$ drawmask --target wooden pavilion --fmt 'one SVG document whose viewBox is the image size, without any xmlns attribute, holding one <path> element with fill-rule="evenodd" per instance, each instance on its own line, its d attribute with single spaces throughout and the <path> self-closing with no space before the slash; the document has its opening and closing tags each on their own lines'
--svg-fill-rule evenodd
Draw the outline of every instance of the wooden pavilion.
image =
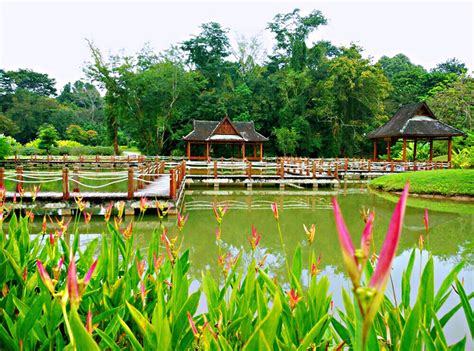
<svg viewBox="0 0 474 351">
<path fill-rule="evenodd" d="M 414 141 L 413 159 L 416 160 L 416 153 L 417 141 L 424 140 L 429 141 L 430 145 L 429 160 L 432 161 L 433 155 L 433 140 L 448 140 L 448 162 L 451 162 L 452 144 L 452 136 L 463 136 L 465 133 L 438 120 L 425 102 L 421 102 L 408 105 L 402 106 L 388 122 L 368 134 L 367 137 L 373 140 L 373 159 L 377 160 L 377 140 L 385 140 L 387 147 L 387 159 L 391 161 L 391 145 L 399 139 L 403 139 L 403 145 L 402 160 L 406 162 L 406 149 L 407 141 Z"/>
<path fill-rule="evenodd" d="M 190 160 L 209 160 L 211 156 L 211 150 L 213 145 L 230 145 L 240 147 L 240 158 L 250 160 L 261 161 L 263 157 L 263 142 L 268 141 L 268 139 L 256 131 L 253 121 L 247 122 L 233 122 L 226 116 L 220 121 L 193 120 L 193 130 L 183 138 L 187 143 L 187 158 Z M 205 155 L 191 155 L 191 145 L 205 145 Z M 253 146 L 253 153 L 247 157 L 246 148 L 248 149 Z"/>
</svg>

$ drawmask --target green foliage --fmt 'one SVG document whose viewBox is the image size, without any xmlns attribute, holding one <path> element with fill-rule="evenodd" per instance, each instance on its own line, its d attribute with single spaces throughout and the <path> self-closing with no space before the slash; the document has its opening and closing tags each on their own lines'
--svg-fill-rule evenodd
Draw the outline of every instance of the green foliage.
<svg viewBox="0 0 474 351">
<path fill-rule="evenodd" d="M 274 135 L 275 135 L 278 148 L 282 153 L 285 156 L 289 154 L 290 155 L 294 154 L 298 141 L 300 137 L 296 129 L 292 128 L 290 131 L 288 128 L 283 127 L 274 130 Z"/>
<path fill-rule="evenodd" d="M 41 126 L 38 132 L 38 140 L 39 138 L 38 148 L 50 152 L 52 147 L 56 146 L 57 145 L 57 141 L 59 138 L 58 132 L 54 126 L 49 124 L 44 124 L 46 125 Z"/>
<path fill-rule="evenodd" d="M 198 288 L 189 273 L 191 263 L 187 251 L 181 254 L 178 245 L 183 238 L 169 239 L 163 226 L 156 228 L 146 249 L 136 248 L 137 233 L 132 231 L 126 235 L 111 223 L 104 223 L 104 233 L 100 239 L 95 239 L 82 249 L 76 240 L 72 243 L 64 239 L 71 234 L 62 231 L 62 237 L 52 235 L 50 240 L 41 240 L 41 235 L 29 231 L 28 216 L 18 217 L 13 213 L 7 226 L 0 226 L 0 278 L 1 294 L 0 343 L 9 349 L 68 348 L 81 350 L 108 349 L 207 349 L 244 350 L 277 349 L 334 349 L 344 344 L 355 350 L 361 350 L 359 311 L 350 293 L 343 290 L 344 310 L 332 311 L 328 277 L 314 274 L 306 278 L 305 263 L 298 246 L 288 273 L 292 276 L 290 285 L 277 284 L 266 268 L 252 257 L 247 266 L 241 257 L 223 256 L 222 273 L 217 277 L 203 271 Z M 459 309 L 464 313 L 472 336 L 472 310 L 470 302 L 474 295 L 465 291 L 457 276 L 465 263 L 461 262 L 444 278 L 436 291 L 434 287 L 434 266 L 432 258 L 428 258 L 420 278 L 420 288 L 415 299 L 410 298 L 413 266 L 418 254 L 413 250 L 403 277 L 401 305 L 394 304 L 388 293 L 375 317 L 368 343 L 368 350 L 385 349 L 404 350 L 408 348 L 437 345 L 445 349 L 455 345 L 448 345 L 443 328 Z M 454 283 L 459 297 L 455 306 L 444 305 Z M 78 281 L 79 304 L 72 303 L 71 288 Z M 77 239 L 77 222 L 83 217 L 78 213 L 70 229 Z M 369 259 L 366 269 L 367 281 L 372 274 L 373 266 Z M 42 263 L 48 276 L 38 270 L 38 260 Z M 70 268 L 72 259 L 77 267 L 73 272 Z M 464 338 L 456 344 L 459 349 L 465 342 Z M 85 278 L 90 272 L 92 277 L 87 283 Z M 204 300 L 206 308 L 198 310 Z M 96 269 L 90 269 L 97 258 Z"/>
<path fill-rule="evenodd" d="M 410 172 L 387 175 L 374 179 L 370 183 L 370 187 L 374 189 L 378 189 L 386 191 L 401 191 L 408 180 L 410 183 L 410 190 L 412 193 L 427 194 L 436 194 L 452 196 L 453 195 L 465 195 L 474 196 L 474 170 L 432 170 L 434 171 Z"/>
<path fill-rule="evenodd" d="M 463 169 L 470 168 L 474 167 L 474 146 L 469 147 L 471 148 L 465 148 L 458 151 L 453 150 L 452 159 L 452 163 L 453 167 Z"/>
<path fill-rule="evenodd" d="M 0 160 L 2 160 L 9 156 L 11 153 L 12 149 L 10 144 L 6 137 L 2 134 L 0 134 Z"/>
</svg>

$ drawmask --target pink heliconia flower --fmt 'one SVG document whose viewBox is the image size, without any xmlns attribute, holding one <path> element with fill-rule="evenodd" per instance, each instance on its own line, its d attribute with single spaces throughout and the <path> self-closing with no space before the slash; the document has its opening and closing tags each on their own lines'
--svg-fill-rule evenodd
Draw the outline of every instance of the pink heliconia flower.
<svg viewBox="0 0 474 351">
<path fill-rule="evenodd" d="M 272 202 L 271 207 L 273 214 L 275 219 L 277 220 L 279 219 L 278 206 L 276 202 Z"/>
<path fill-rule="evenodd" d="M 399 201 L 395 207 L 383 245 L 379 255 L 378 262 L 369 284 L 370 287 L 374 288 L 378 291 L 384 291 L 387 282 L 390 275 L 392 263 L 395 256 L 399 241 L 405 212 L 406 204 L 408 196 L 409 185 L 408 182 L 405 186 Z"/>
<path fill-rule="evenodd" d="M 363 269 L 368 258 L 370 253 L 370 246 L 371 242 L 373 225 L 374 217 L 375 217 L 373 212 L 370 212 L 365 225 L 361 239 L 361 254 L 360 261 L 361 269 Z"/>
<path fill-rule="evenodd" d="M 86 329 L 89 334 L 92 334 L 93 329 L 92 320 L 92 313 L 90 309 L 89 308 L 86 318 Z"/>
<path fill-rule="evenodd" d="M 38 258 L 37 263 L 37 265 L 38 271 L 43 282 L 52 295 L 53 293 L 54 295 L 54 286 L 53 282 L 42 263 Z"/>
<path fill-rule="evenodd" d="M 215 203 L 213 203 L 213 211 L 216 218 L 216 220 L 219 224 L 221 223 L 224 216 L 228 210 L 228 206 L 227 204 L 223 207 L 219 206 Z"/>
<path fill-rule="evenodd" d="M 143 277 L 142 276 L 145 270 L 146 266 L 146 262 L 145 260 L 139 261 L 138 258 L 136 260 L 137 270 L 139 277 Z"/>
<path fill-rule="evenodd" d="M 27 274 L 27 267 L 25 267 L 23 271 L 23 281 L 26 282 Z"/>
<path fill-rule="evenodd" d="M 162 242 L 165 246 L 167 253 L 169 259 L 172 264 L 174 263 L 174 258 L 170 245 L 170 241 L 167 235 L 167 231 L 166 228 L 165 228 L 160 238 Z"/>
<path fill-rule="evenodd" d="M 252 227 L 252 232 L 251 237 L 248 238 L 248 240 L 251 245 L 252 250 L 255 251 L 260 242 L 261 236 L 262 235 L 258 234 L 256 229 L 253 224 Z"/>
<path fill-rule="evenodd" d="M 58 264 L 57 269 L 60 270 L 61 270 L 62 267 L 64 263 L 64 256 L 62 256 Z"/>
<path fill-rule="evenodd" d="M 54 247 L 55 243 L 55 239 L 53 234 L 51 232 L 49 235 L 49 239 L 50 245 Z"/>
<path fill-rule="evenodd" d="M 194 322 L 190 313 L 191 312 L 187 312 L 187 315 L 189 323 L 191 327 L 191 329 L 195 338 L 199 338 L 199 333 L 197 328 Z"/>
<path fill-rule="evenodd" d="M 161 267 L 162 263 L 163 263 L 164 257 L 165 256 L 161 255 L 157 257 L 156 253 L 154 251 L 153 258 L 153 263 L 155 271 L 156 272 L 158 272 Z"/>
<path fill-rule="evenodd" d="M 148 199 L 147 201 L 146 197 L 141 197 L 140 200 L 140 212 L 145 212 L 148 207 L 149 203 L 148 205 Z"/>
<path fill-rule="evenodd" d="M 429 226 L 429 221 L 428 210 L 426 207 L 424 210 L 424 222 L 426 233 L 427 234 L 428 234 Z"/>
<path fill-rule="evenodd" d="M 87 285 L 90 281 L 93 274 L 96 268 L 98 260 L 96 259 L 91 266 L 88 271 L 83 281 L 84 285 Z"/>
<path fill-rule="evenodd" d="M 189 215 L 189 214 L 184 215 L 186 216 L 181 215 L 178 211 L 177 216 L 177 224 L 179 231 L 183 231 L 182 230 L 188 219 Z"/>
<path fill-rule="evenodd" d="M 344 262 L 346 268 L 355 288 L 359 286 L 360 274 L 358 267 L 358 261 L 355 254 L 355 249 L 348 230 L 343 218 L 340 208 L 335 197 L 332 200 L 334 214 L 336 223 L 336 227 L 340 244 Z"/>
<path fill-rule="evenodd" d="M 140 280 L 140 293 L 142 301 L 143 306 L 145 307 L 146 303 L 146 294 L 145 285 L 143 280 Z"/>
<path fill-rule="evenodd" d="M 69 298 L 73 306 L 77 306 L 79 303 L 81 298 L 80 295 L 78 282 L 77 277 L 77 271 L 75 261 L 73 257 L 69 265 L 67 276 L 67 289 Z"/>
</svg>

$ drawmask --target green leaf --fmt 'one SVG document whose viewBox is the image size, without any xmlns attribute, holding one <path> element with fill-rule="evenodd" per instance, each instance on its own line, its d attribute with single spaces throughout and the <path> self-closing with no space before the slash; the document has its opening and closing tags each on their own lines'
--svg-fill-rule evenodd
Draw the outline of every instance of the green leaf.
<svg viewBox="0 0 474 351">
<path fill-rule="evenodd" d="M 277 333 L 277 329 L 281 315 L 282 307 L 279 294 L 278 293 L 275 297 L 273 304 L 273 307 L 269 314 L 255 327 L 254 331 L 248 340 L 243 349 L 244 350 L 257 350 L 260 343 L 260 332 L 261 330 L 266 337 L 266 342 L 271 348 L 273 344 Z"/>
<path fill-rule="evenodd" d="M 451 286 L 458 273 L 461 271 L 465 264 L 465 263 L 466 262 L 462 261 L 457 264 L 445 278 L 442 283 L 434 299 L 434 309 L 436 312 L 441 308 L 443 300 L 443 296 Z"/>
<path fill-rule="evenodd" d="M 302 261 L 302 254 L 300 245 L 298 244 L 294 254 L 292 266 L 292 272 L 296 280 L 299 281 L 301 278 L 303 264 Z M 291 286 L 294 288 L 299 288 L 296 286 Z"/>
<path fill-rule="evenodd" d="M 69 321 L 73 335 L 77 350 L 91 351 L 94 350 L 100 350 L 100 349 L 92 337 L 87 331 L 84 326 L 78 314 L 76 309 L 72 308 L 69 314 Z"/>
<path fill-rule="evenodd" d="M 118 351 L 122 350 L 117 346 L 112 338 L 111 338 L 104 332 L 99 329 L 95 329 L 95 330 L 100 337 L 101 337 L 104 342 L 108 347 L 109 348 L 114 351 Z"/>
<path fill-rule="evenodd" d="M 420 331 L 421 334 L 423 338 L 425 346 L 425 349 L 428 351 L 436 351 L 437 349 L 433 340 L 428 332 L 425 327 L 421 326 Z"/>
<path fill-rule="evenodd" d="M 412 345 L 414 339 L 415 341 L 417 337 L 418 327 L 420 322 L 421 314 L 421 308 L 418 302 L 410 313 L 406 322 L 403 329 L 402 334 L 400 346 L 400 350 L 412 350 Z"/>
<path fill-rule="evenodd" d="M 317 322 L 305 336 L 298 349 L 299 350 L 307 350 L 310 346 L 313 343 L 317 345 L 321 342 L 321 339 L 329 323 L 328 320 L 328 316 L 327 314 Z"/>
<path fill-rule="evenodd" d="M 416 253 L 416 249 L 413 249 L 410 255 L 406 271 L 405 269 L 402 276 L 402 302 L 404 310 L 405 310 L 409 309 L 410 305 L 411 282 L 411 276 L 414 264 Z"/>
<path fill-rule="evenodd" d="M 471 305 L 470 306 L 469 300 L 466 294 L 463 286 L 460 282 L 456 277 L 455 282 L 456 286 L 462 305 L 469 329 L 470 330 L 471 338 L 474 338 L 474 317 Z"/>
<path fill-rule="evenodd" d="M 128 326 L 123 320 L 121 317 L 118 317 L 118 319 L 129 339 L 134 349 L 134 350 L 143 351 L 144 351 L 143 347 L 140 344 L 136 338 L 134 334 Z"/>
<path fill-rule="evenodd" d="M 466 350 L 466 337 L 464 337 L 464 338 L 455 344 L 449 347 L 450 351 L 462 351 Z"/>
</svg>

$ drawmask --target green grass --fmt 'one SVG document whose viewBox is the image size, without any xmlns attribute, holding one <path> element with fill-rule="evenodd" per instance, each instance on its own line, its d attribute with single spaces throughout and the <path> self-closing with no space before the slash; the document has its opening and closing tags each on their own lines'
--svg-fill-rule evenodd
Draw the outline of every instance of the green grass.
<svg viewBox="0 0 474 351">
<path fill-rule="evenodd" d="M 451 170 L 439 170 L 427 171 L 411 172 L 387 175 L 375 179 L 370 182 L 369 187 L 373 189 L 387 191 L 401 191 L 406 182 L 410 180 L 410 193 L 415 194 L 430 194 L 451 196 L 460 195 L 474 196 L 474 169 L 453 169 Z"/>
</svg>

